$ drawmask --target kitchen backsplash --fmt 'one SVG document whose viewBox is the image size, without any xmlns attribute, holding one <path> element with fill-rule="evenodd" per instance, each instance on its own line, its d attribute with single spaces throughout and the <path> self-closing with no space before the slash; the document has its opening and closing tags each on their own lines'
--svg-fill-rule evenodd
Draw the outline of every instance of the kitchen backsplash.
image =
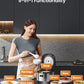
<svg viewBox="0 0 84 84">
<path fill-rule="evenodd" d="M 7 57 L 9 54 L 10 49 L 11 45 L 11 42 L 8 41 L 3 39 L 0 39 L 0 56 L 4 54 L 3 53 L 2 47 L 5 47 L 5 56 Z M 18 53 L 18 51 L 16 49 L 15 55 L 19 54 Z"/>
<path fill-rule="evenodd" d="M 51 53 L 55 55 L 57 61 L 73 61 L 77 59 L 82 60 L 80 61 L 84 61 L 84 38 L 79 39 L 78 37 L 78 39 L 76 38 L 77 39 L 67 37 L 65 38 L 60 39 L 58 38 L 53 37 L 55 38 L 51 38 L 47 37 L 49 38 L 45 37 L 47 38 L 43 37 L 39 37 L 41 40 L 42 54 L 49 53 Z M 0 55 L 2 55 L 2 47 L 5 46 L 5 51 L 6 49 L 5 53 L 7 57 L 8 55 L 10 50 L 12 39 L 18 36 L 19 35 L 14 35 L 16 36 L 0 36 Z M 15 55 L 19 54 L 18 53 L 17 49 Z"/>
</svg>

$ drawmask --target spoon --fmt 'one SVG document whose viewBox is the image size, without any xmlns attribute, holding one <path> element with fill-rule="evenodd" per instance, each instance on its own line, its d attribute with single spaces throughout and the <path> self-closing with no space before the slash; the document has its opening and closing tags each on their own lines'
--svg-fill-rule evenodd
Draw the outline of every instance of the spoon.
<svg viewBox="0 0 84 84">
<path fill-rule="evenodd" d="M 33 55 L 35 58 L 39 58 L 39 55 L 38 54 L 34 54 L 30 52 L 29 54 Z"/>
</svg>

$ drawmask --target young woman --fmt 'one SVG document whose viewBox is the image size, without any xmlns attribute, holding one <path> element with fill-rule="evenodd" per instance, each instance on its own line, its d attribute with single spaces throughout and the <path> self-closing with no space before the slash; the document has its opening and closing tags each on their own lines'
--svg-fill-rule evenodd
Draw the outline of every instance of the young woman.
<svg viewBox="0 0 84 84">
<path fill-rule="evenodd" d="M 35 54 L 37 51 L 38 56 L 39 54 L 39 59 L 42 59 L 42 55 L 41 46 L 40 40 L 36 35 L 36 28 L 37 26 L 35 21 L 31 20 L 27 20 L 24 25 L 24 28 L 22 32 L 21 36 L 18 37 L 13 39 L 11 46 L 10 52 L 9 55 L 8 62 L 13 62 L 19 59 L 18 67 L 17 74 L 17 78 L 20 78 L 20 70 L 23 69 L 34 69 L 36 73 L 40 68 L 39 65 L 37 66 L 33 63 L 33 59 L 35 59 L 34 56 L 30 55 L 29 52 L 31 52 Z M 17 48 L 17 49 L 19 53 L 18 55 L 14 56 L 16 48 Z"/>
</svg>

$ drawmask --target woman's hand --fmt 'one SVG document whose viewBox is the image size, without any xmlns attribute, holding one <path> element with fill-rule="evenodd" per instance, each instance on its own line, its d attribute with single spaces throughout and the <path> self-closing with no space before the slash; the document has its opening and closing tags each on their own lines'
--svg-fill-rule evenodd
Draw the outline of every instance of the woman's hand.
<svg viewBox="0 0 84 84">
<path fill-rule="evenodd" d="M 25 57 L 25 56 L 29 55 L 29 51 L 24 51 L 21 53 L 21 57 Z"/>
</svg>

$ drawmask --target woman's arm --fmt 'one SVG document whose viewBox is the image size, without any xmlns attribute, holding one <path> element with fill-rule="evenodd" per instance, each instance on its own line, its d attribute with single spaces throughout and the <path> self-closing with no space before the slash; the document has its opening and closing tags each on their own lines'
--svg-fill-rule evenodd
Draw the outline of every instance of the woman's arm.
<svg viewBox="0 0 84 84">
<path fill-rule="evenodd" d="M 37 50 L 36 48 L 38 55 L 39 53 L 39 59 L 42 59 L 42 52 L 41 47 L 41 43 L 37 46 Z"/>
<path fill-rule="evenodd" d="M 10 52 L 9 53 L 8 62 L 13 62 L 17 60 L 22 57 L 29 55 L 29 52 L 27 51 L 23 51 L 22 53 L 15 56 L 14 55 L 16 50 L 16 46 L 15 43 L 12 42 Z"/>
<path fill-rule="evenodd" d="M 9 53 L 8 62 L 13 62 L 19 59 L 21 56 L 20 54 L 16 56 L 14 56 L 16 50 L 16 46 L 12 41 L 10 52 Z"/>
</svg>

